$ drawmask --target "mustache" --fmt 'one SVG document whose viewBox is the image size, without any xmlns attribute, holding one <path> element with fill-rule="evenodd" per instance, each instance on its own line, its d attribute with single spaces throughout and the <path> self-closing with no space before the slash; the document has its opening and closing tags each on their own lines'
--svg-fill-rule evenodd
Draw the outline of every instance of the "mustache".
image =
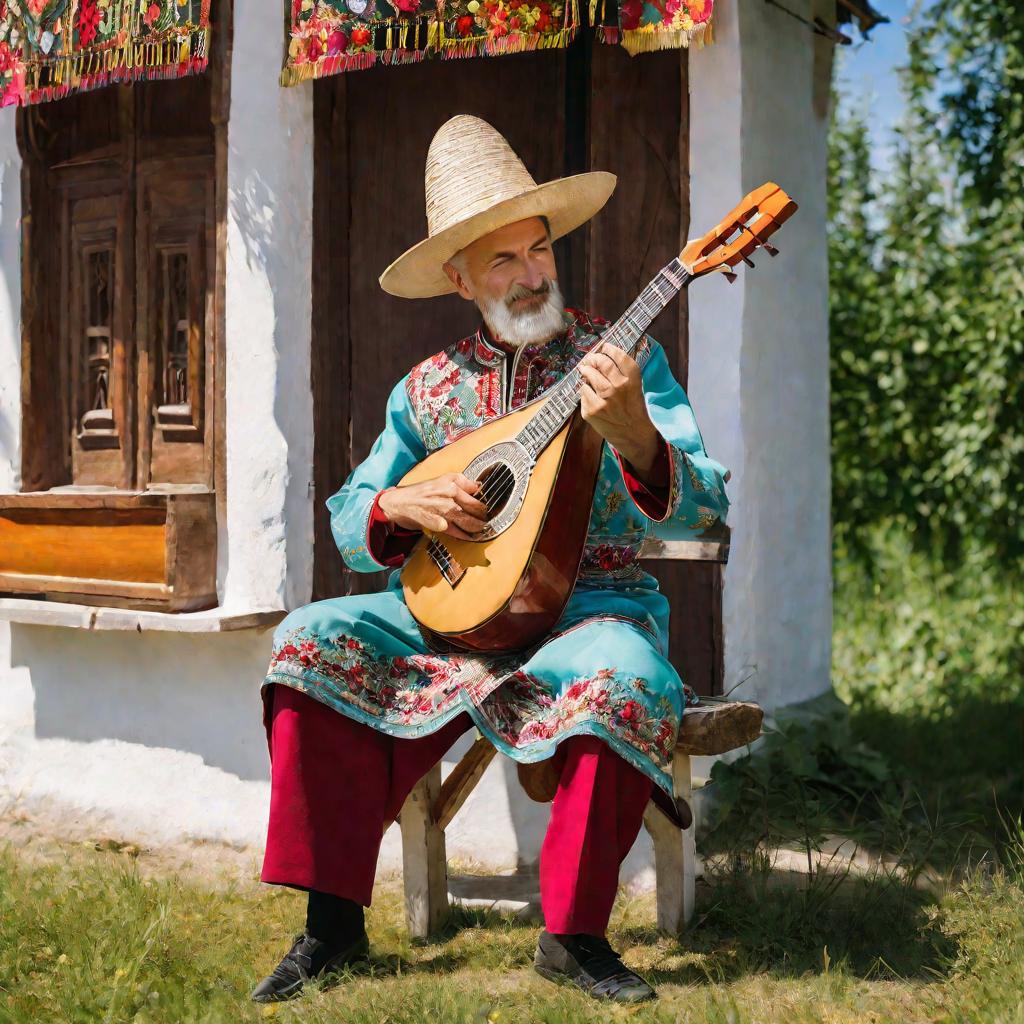
<svg viewBox="0 0 1024 1024">
<path fill-rule="evenodd" d="M 505 296 L 505 303 L 510 308 L 512 303 L 524 298 L 545 296 L 551 293 L 552 285 L 551 280 L 545 277 L 541 285 L 536 289 L 531 289 L 523 285 L 514 285 Z"/>
</svg>

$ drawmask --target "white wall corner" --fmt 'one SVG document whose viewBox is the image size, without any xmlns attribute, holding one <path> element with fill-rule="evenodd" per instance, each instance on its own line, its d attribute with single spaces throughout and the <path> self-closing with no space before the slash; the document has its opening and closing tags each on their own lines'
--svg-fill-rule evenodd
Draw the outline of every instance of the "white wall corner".
<svg viewBox="0 0 1024 1024">
<path fill-rule="evenodd" d="M 21 159 L 16 140 L 14 108 L 0 110 L 0 492 L 16 491 L 20 488 L 21 448 L 21 264 L 20 260 L 21 232 Z"/>
<path fill-rule="evenodd" d="M 696 235 L 719 220 L 745 193 L 768 180 L 779 182 L 801 206 L 777 237 L 780 256 L 754 255 L 757 271 L 742 270 L 735 286 L 716 278 L 694 283 L 690 298 L 690 392 L 710 454 L 733 470 L 728 488 L 733 542 L 724 590 L 725 689 L 746 680 L 732 695 L 756 700 L 769 709 L 816 696 L 830 688 L 831 591 L 828 288 L 825 201 L 827 122 L 815 109 L 814 36 L 768 4 L 722 5 L 714 46 L 692 53 L 690 68 L 691 234 Z"/>
<path fill-rule="evenodd" d="M 293 607 L 309 600 L 312 583 L 312 398 L 310 380 L 313 165 L 313 92 L 309 84 L 286 89 L 279 86 L 276 70 L 280 62 L 280 13 L 273 4 L 256 4 L 236 20 L 231 71 L 231 107 L 228 128 L 228 210 L 226 280 L 226 523 L 220 524 L 218 579 L 222 605 L 229 609 Z"/>
<path fill-rule="evenodd" d="M 21 159 L 16 140 L 14 108 L 0 110 L 0 493 L 18 491 L 21 483 L 21 274 L 20 251 L 21 216 Z M 12 688 L 17 680 L 11 671 L 10 628 L 6 622 L 0 622 L 0 685 L 3 689 L 0 705 L 4 707 L 4 721 L 0 721 L 0 737 L 5 733 L 5 722 L 11 712 L 15 694 Z"/>
</svg>

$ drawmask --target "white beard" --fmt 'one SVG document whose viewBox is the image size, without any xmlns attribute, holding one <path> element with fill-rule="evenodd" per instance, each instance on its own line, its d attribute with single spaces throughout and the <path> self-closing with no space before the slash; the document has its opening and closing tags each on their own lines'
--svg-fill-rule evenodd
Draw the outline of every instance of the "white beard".
<svg viewBox="0 0 1024 1024">
<path fill-rule="evenodd" d="M 478 307 L 492 335 L 506 343 L 518 348 L 528 344 L 538 344 L 549 340 L 562 332 L 565 328 L 563 313 L 564 301 L 557 282 L 550 280 L 550 288 L 544 304 L 538 309 L 518 313 L 511 310 L 504 299 L 480 299 Z"/>
</svg>

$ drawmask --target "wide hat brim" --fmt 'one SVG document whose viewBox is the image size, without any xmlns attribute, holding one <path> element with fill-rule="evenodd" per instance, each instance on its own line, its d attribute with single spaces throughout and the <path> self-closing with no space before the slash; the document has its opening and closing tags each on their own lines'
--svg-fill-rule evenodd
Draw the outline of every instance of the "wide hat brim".
<svg viewBox="0 0 1024 1024">
<path fill-rule="evenodd" d="M 446 228 L 413 246 L 394 261 L 380 276 L 379 283 L 386 292 L 404 298 L 428 298 L 453 292 L 457 289 L 442 269 L 445 263 L 473 242 L 500 227 L 534 217 L 547 217 L 552 239 L 560 238 L 593 217 L 608 201 L 616 185 L 617 176 L 609 172 L 595 171 L 562 178 L 536 186 L 524 192 L 496 203 L 492 206 Z"/>
</svg>

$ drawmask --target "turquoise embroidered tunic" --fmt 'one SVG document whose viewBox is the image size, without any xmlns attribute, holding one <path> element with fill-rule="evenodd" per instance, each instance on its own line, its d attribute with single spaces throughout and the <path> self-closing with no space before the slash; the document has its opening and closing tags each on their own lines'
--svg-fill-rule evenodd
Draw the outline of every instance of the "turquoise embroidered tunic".
<svg viewBox="0 0 1024 1024">
<path fill-rule="evenodd" d="M 563 614 L 550 635 L 527 651 L 496 655 L 439 652 L 429 646 L 405 604 L 397 568 L 382 592 L 319 601 L 292 611 L 277 628 L 263 694 L 271 683 L 293 686 L 340 712 L 390 735 L 411 737 L 432 732 L 463 711 L 499 750 L 521 763 L 551 757 L 560 741 L 577 734 L 595 735 L 671 794 L 671 763 L 681 716 L 693 696 L 667 658 L 669 607 L 654 578 L 642 569 L 637 554 L 649 531 L 669 540 L 693 537 L 727 515 L 726 469 L 707 455 L 689 400 L 670 370 L 662 346 L 645 336 L 635 354 L 651 419 L 666 442 L 670 470 L 667 502 L 628 482 L 628 469 L 606 443 L 579 578 Z M 609 324 L 578 311 L 566 310 L 566 332 L 545 344 L 523 348 L 513 362 L 480 331 L 414 367 L 394 388 L 387 405 L 385 427 L 365 459 L 328 503 L 334 537 L 347 565 L 356 572 L 386 569 L 369 535 L 377 496 L 430 453 L 485 422 L 543 394 L 584 356 Z"/>
</svg>

